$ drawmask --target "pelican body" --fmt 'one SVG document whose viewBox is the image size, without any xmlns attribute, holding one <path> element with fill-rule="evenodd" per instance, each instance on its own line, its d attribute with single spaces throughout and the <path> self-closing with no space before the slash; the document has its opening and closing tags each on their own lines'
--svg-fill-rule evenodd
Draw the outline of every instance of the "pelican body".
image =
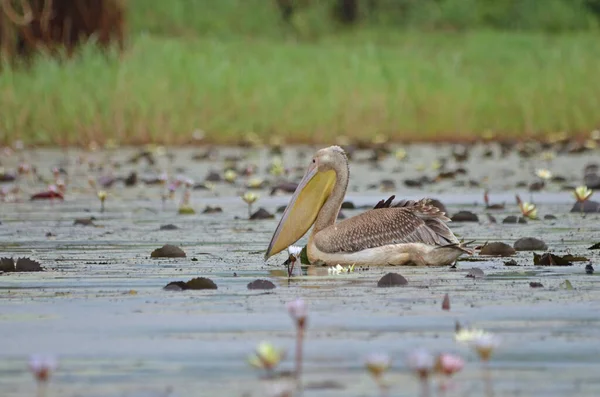
<svg viewBox="0 0 600 397">
<path fill-rule="evenodd" d="M 347 156 L 340 146 L 332 146 L 317 151 L 307 171 L 294 193 L 275 231 L 265 255 L 265 260 L 280 252 L 296 242 L 314 225 L 307 244 L 307 255 L 311 264 L 374 266 L 379 265 L 393 265 L 442 266 L 452 264 L 462 254 L 472 252 L 461 244 L 445 223 L 451 220 L 436 207 L 428 204 L 428 200 L 412 201 L 403 201 L 396 205 L 391 205 L 392 198 L 385 202 L 381 201 L 375 208 L 348 219 L 336 222 L 349 183 L 349 168 Z"/>
</svg>

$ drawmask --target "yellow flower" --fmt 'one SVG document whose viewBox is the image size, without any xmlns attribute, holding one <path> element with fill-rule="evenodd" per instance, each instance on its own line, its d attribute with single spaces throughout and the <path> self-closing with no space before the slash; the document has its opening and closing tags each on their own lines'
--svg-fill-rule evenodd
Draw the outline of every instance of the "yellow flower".
<svg viewBox="0 0 600 397">
<path fill-rule="evenodd" d="M 243 201 L 247 203 L 247 204 L 251 204 L 257 201 L 259 197 L 259 195 L 255 193 L 251 192 L 246 192 L 242 197 Z"/>
<path fill-rule="evenodd" d="M 401 148 L 395 151 L 395 156 L 397 160 L 403 160 L 407 157 L 407 153 L 405 149 Z"/>
<path fill-rule="evenodd" d="M 586 186 L 578 186 L 574 191 L 574 195 L 577 201 L 580 202 L 584 202 L 589 199 L 592 195 L 594 191 L 590 189 Z"/>
<path fill-rule="evenodd" d="M 285 170 L 283 163 L 283 161 L 281 157 L 275 157 L 272 162 L 270 166 L 269 172 L 273 175 L 276 176 L 280 176 L 284 174 Z"/>
<path fill-rule="evenodd" d="M 544 180 L 549 180 L 552 176 L 552 172 L 547 169 L 539 169 L 537 170 L 536 171 L 536 175 L 540 178 Z"/>
<path fill-rule="evenodd" d="M 262 341 L 258 346 L 255 353 L 248 358 L 248 363 L 252 366 L 261 369 L 271 370 L 275 368 L 285 356 L 285 351 L 282 349 L 278 349 L 268 342 Z"/>
<path fill-rule="evenodd" d="M 103 190 L 97 192 L 97 195 L 100 200 L 101 201 L 105 201 L 105 200 L 107 196 L 107 192 Z"/>
<path fill-rule="evenodd" d="M 263 185 L 264 181 L 263 179 L 259 178 L 252 178 L 248 180 L 247 187 L 250 188 L 259 188 Z"/>
<path fill-rule="evenodd" d="M 520 204 L 520 208 L 522 212 L 523 216 L 524 216 L 530 219 L 537 219 L 537 209 L 535 205 L 535 204 L 527 202 L 523 202 Z"/>
<path fill-rule="evenodd" d="M 227 182 L 232 183 L 237 179 L 237 174 L 234 170 L 230 169 L 226 171 L 224 175 L 224 178 Z"/>
<path fill-rule="evenodd" d="M 488 335 L 488 332 L 480 329 L 470 329 L 462 328 L 457 332 L 455 334 L 455 341 L 463 343 L 471 343 L 478 338 L 483 336 Z"/>
</svg>

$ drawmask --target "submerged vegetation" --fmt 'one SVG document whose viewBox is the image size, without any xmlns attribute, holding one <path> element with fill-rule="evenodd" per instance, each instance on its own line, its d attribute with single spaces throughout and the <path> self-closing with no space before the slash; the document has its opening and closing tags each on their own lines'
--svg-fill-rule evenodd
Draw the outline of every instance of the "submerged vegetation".
<svg viewBox="0 0 600 397">
<path fill-rule="evenodd" d="M 214 143 L 234 143 L 251 132 L 263 138 L 281 137 L 290 142 L 329 142 L 338 135 L 361 139 L 383 134 L 395 140 L 468 140 L 494 132 L 498 138 L 534 137 L 562 130 L 580 136 L 600 127 L 600 119 L 596 110 L 600 105 L 600 81 L 595 77 L 600 46 L 595 33 L 596 16 L 574 8 L 566 14 L 548 6 L 542 14 L 555 24 L 532 20 L 534 13 L 514 6 L 493 12 L 482 6 L 474 7 L 481 14 L 468 23 L 466 9 L 457 2 L 444 1 L 419 13 L 412 7 L 401 16 L 390 2 L 378 1 L 379 11 L 361 13 L 353 26 L 328 22 L 329 8 L 299 7 L 286 23 L 275 3 L 235 2 L 162 2 L 137 0 L 130 3 L 127 20 L 130 32 L 124 53 L 115 50 L 107 55 L 91 45 L 83 46 L 68 61 L 42 55 L 29 67 L 5 64 L 0 75 L 0 139 L 6 144 L 18 139 L 37 144 L 80 144 L 112 140 L 125 144 L 156 142 L 171 144 L 188 143 L 194 134 Z M 565 11 L 563 2 L 556 0 L 553 7 Z"/>
</svg>

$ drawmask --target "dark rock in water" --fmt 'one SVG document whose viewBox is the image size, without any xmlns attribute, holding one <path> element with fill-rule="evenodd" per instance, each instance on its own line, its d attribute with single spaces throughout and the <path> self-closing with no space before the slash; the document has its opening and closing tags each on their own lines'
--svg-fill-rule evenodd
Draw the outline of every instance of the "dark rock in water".
<svg viewBox="0 0 600 397">
<path fill-rule="evenodd" d="M 519 266 L 517 262 L 513 259 L 507 260 L 509 261 L 504 262 L 504 266 L 511 267 Z"/>
<path fill-rule="evenodd" d="M 130 187 L 134 186 L 136 185 L 138 181 L 138 177 L 136 172 L 134 171 L 132 171 L 124 180 L 124 182 L 125 186 Z"/>
<path fill-rule="evenodd" d="M 595 201 L 589 200 L 587 200 L 583 202 L 576 202 L 573 206 L 570 212 L 573 213 L 581 213 L 579 212 L 588 213 L 596 213 L 600 212 L 600 203 Z"/>
<path fill-rule="evenodd" d="M 450 218 L 454 222 L 478 222 L 479 220 L 477 215 L 469 211 L 459 211 Z"/>
<path fill-rule="evenodd" d="M 91 218 L 79 218 L 74 221 L 73 225 L 91 226 L 95 226 L 96 225 L 92 222 L 96 219 L 93 217 L 89 217 Z"/>
<path fill-rule="evenodd" d="M 551 253 L 538 254 L 534 253 L 534 265 L 539 266 L 571 266 L 574 264 L 571 262 L 582 261 L 588 261 L 589 259 L 584 257 L 576 256 L 569 254 L 562 256 L 555 255 Z"/>
<path fill-rule="evenodd" d="M 585 185 L 590 189 L 591 189 L 595 190 L 600 189 L 600 175 L 599 175 L 595 172 L 589 172 L 584 175 L 584 179 L 583 180 Z"/>
<path fill-rule="evenodd" d="M 543 286 L 543 284 L 539 282 L 530 282 L 529 284 L 531 288 L 542 288 Z"/>
<path fill-rule="evenodd" d="M 600 242 L 598 243 L 597 243 L 588 248 L 590 250 L 595 250 L 600 249 Z"/>
<path fill-rule="evenodd" d="M 529 186 L 529 191 L 534 192 L 542 190 L 545 186 L 545 182 L 543 181 L 538 181 L 531 183 Z"/>
<path fill-rule="evenodd" d="M 282 182 L 272 187 L 270 194 L 272 196 L 278 193 L 278 192 L 289 193 L 294 193 L 298 185 L 297 183 L 293 182 Z"/>
<path fill-rule="evenodd" d="M 217 286 L 211 279 L 203 277 L 198 277 L 190 280 L 186 282 L 186 289 L 198 290 L 209 289 L 215 289 L 219 288 Z"/>
<path fill-rule="evenodd" d="M 527 222 L 527 220 L 523 217 L 521 216 L 509 215 L 501 222 L 504 224 L 526 224 Z"/>
<path fill-rule="evenodd" d="M 284 206 L 279 206 L 276 211 L 278 213 L 283 213 L 287 207 L 286 205 L 282 205 Z"/>
<path fill-rule="evenodd" d="M 381 180 L 379 186 L 382 192 L 388 192 L 396 190 L 395 182 L 393 180 L 385 179 L 383 180 Z"/>
<path fill-rule="evenodd" d="M 516 254 L 516 250 L 508 244 L 501 242 L 493 242 L 489 243 L 482 247 L 479 254 L 489 256 L 511 256 Z"/>
<path fill-rule="evenodd" d="M 0 183 L 14 182 L 16 179 L 16 174 L 15 174 L 3 172 L 1 173 L 0 174 Z"/>
<path fill-rule="evenodd" d="M 405 179 L 403 182 L 406 187 L 422 187 L 423 183 L 423 181 L 419 179 Z"/>
<path fill-rule="evenodd" d="M 268 280 L 261 279 L 257 279 L 257 280 L 250 282 L 246 287 L 250 290 L 268 290 L 276 288 L 275 284 Z"/>
<path fill-rule="evenodd" d="M 151 258 L 167 258 L 186 257 L 185 252 L 180 248 L 173 245 L 167 244 L 162 247 L 154 250 L 151 254 Z"/>
<path fill-rule="evenodd" d="M 548 249 L 547 244 L 543 241 L 539 239 L 532 237 L 524 237 L 519 239 L 514 243 L 513 247 L 518 251 L 544 251 Z"/>
<path fill-rule="evenodd" d="M 14 272 L 15 270 L 15 266 L 14 259 L 12 258 L 0 258 L 0 271 L 5 272 Z"/>
<path fill-rule="evenodd" d="M 0 271 L 7 272 L 38 272 L 44 270 L 39 262 L 36 261 L 29 258 L 18 258 L 16 261 L 12 258 L 0 258 Z"/>
<path fill-rule="evenodd" d="M 167 284 L 164 288 L 165 290 L 176 291 L 181 291 L 186 289 L 187 287 L 185 282 L 181 281 L 175 281 Z"/>
<path fill-rule="evenodd" d="M 545 215 L 543 219 L 546 220 L 555 220 L 558 218 L 555 216 L 550 214 L 546 214 L 548 215 Z"/>
<path fill-rule="evenodd" d="M 407 285 L 408 283 L 407 279 L 397 273 L 387 273 L 387 274 L 380 278 L 380 279 L 377 284 L 378 287 L 393 287 Z"/>
<path fill-rule="evenodd" d="M 268 212 L 268 211 L 261 207 L 255 212 L 251 215 L 249 219 L 252 220 L 270 219 L 274 219 L 274 215 Z"/>
<path fill-rule="evenodd" d="M 356 208 L 353 202 L 348 201 L 344 201 L 341 206 L 341 209 L 354 209 Z"/>
<path fill-rule="evenodd" d="M 471 268 L 465 277 L 470 278 L 484 278 L 485 276 L 484 272 L 479 268 Z"/>
<path fill-rule="evenodd" d="M 198 277 L 190 280 L 186 282 L 180 281 L 176 281 L 168 283 L 163 289 L 173 291 L 192 290 L 218 289 L 217 285 L 209 278 L 202 277 Z"/>
<path fill-rule="evenodd" d="M 219 182 L 222 180 L 221 176 L 218 172 L 214 171 L 210 171 L 205 178 L 205 181 L 212 182 Z"/>
<path fill-rule="evenodd" d="M 221 213 L 223 212 L 221 207 L 215 206 L 216 207 L 206 206 L 202 213 L 206 214 Z"/>
<path fill-rule="evenodd" d="M 594 273 L 594 269 L 592 265 L 593 264 L 587 264 L 585 268 L 586 275 L 587 274 L 592 274 Z"/>
<path fill-rule="evenodd" d="M 173 224 L 167 224 L 165 225 L 161 225 L 159 229 L 160 230 L 166 231 L 175 230 L 179 229 L 179 227 Z"/>
</svg>

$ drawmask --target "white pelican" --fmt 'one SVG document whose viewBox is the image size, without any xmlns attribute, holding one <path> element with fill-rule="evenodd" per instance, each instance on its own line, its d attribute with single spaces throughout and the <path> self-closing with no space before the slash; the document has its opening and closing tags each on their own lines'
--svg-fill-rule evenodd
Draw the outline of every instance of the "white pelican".
<svg viewBox="0 0 600 397">
<path fill-rule="evenodd" d="M 332 146 L 320 150 L 315 154 L 307 171 L 294 193 L 275 231 L 265 255 L 265 260 L 287 248 L 298 240 L 314 225 L 307 244 L 307 257 L 312 264 L 374 266 L 379 265 L 395 265 L 442 266 L 452 264 L 463 253 L 473 254 L 456 237 L 446 224 L 450 220 L 436 207 L 428 204 L 428 200 L 404 201 L 394 206 L 390 206 L 391 199 L 384 204 L 380 203 L 373 209 L 348 219 L 335 223 L 347 190 L 349 178 L 348 158 L 340 146 Z"/>
</svg>

